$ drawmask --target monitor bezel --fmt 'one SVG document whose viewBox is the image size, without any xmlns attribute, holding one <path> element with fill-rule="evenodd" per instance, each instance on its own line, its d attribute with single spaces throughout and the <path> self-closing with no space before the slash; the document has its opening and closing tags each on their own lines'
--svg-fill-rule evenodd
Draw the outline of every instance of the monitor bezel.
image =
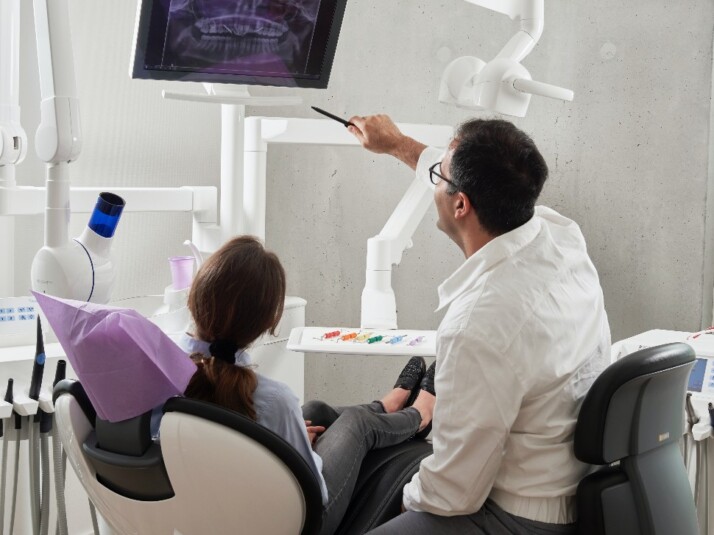
<svg viewBox="0 0 714 535">
<path fill-rule="evenodd" d="M 322 0 L 323 4 L 328 4 L 328 9 L 333 9 L 332 21 L 319 78 L 303 78 L 291 76 L 250 75 L 240 74 L 191 72 L 175 70 L 162 70 L 146 69 L 144 61 L 152 11 L 154 3 L 161 0 L 139 0 L 137 12 L 131 61 L 130 76 L 135 79 L 237 84 L 298 88 L 323 89 L 327 88 L 334 60 L 338 40 L 346 7 L 347 0 Z"/>
</svg>

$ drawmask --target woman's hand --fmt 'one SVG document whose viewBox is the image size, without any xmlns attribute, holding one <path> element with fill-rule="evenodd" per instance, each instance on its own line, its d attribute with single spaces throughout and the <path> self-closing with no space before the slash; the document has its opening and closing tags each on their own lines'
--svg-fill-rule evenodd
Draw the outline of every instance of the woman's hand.
<svg viewBox="0 0 714 535">
<path fill-rule="evenodd" d="M 313 446 L 318 436 L 325 431 L 325 426 L 312 426 L 312 421 L 305 420 L 308 436 L 310 442 Z"/>
</svg>

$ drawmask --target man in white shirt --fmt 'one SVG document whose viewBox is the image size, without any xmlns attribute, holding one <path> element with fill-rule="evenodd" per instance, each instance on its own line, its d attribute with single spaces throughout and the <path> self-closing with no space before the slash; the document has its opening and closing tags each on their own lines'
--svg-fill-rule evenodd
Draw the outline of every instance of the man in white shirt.
<svg viewBox="0 0 714 535">
<path fill-rule="evenodd" d="M 433 419 L 433 454 L 422 461 L 419 471 L 403 490 L 403 514 L 372 532 L 380 534 L 523 533 L 561 534 L 574 533 L 576 487 L 590 468 L 574 459 L 573 434 L 580 404 L 591 384 L 609 361 L 610 333 L 598 276 L 586 250 L 584 239 L 577 224 L 548 208 L 534 206 L 548 174 L 547 165 L 531 139 L 509 122 L 498 120 L 471 120 L 459 127 L 445 154 L 403 135 L 387 116 L 352 117 L 350 130 L 368 150 L 395 156 L 433 184 L 438 216 L 437 226 L 463 250 L 466 260 L 439 288 L 440 309 L 449 306 L 437 332 L 435 389 L 437 398 Z"/>
</svg>

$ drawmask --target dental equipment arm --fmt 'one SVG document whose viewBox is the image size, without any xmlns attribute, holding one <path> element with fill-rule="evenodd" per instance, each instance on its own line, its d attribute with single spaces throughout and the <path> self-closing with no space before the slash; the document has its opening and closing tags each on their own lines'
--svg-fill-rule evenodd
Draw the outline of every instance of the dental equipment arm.
<svg viewBox="0 0 714 535">
<path fill-rule="evenodd" d="M 544 5 L 543 0 L 466 0 L 467 2 L 507 15 L 512 19 L 520 18 L 520 31 L 514 35 L 496 57 L 510 59 L 519 63 L 532 51 L 542 34 L 544 25 Z"/>
<path fill-rule="evenodd" d="M 33 260 L 31 272 L 32 288 L 36 291 L 66 298 L 104 303 L 109 301 L 114 280 L 114 265 L 109 251 L 115 228 L 124 205 L 122 198 L 110 193 L 101 193 L 89 224 L 80 237 L 70 241 L 68 235 L 70 212 L 70 194 L 69 164 L 79 156 L 81 149 L 81 128 L 74 69 L 68 6 L 67 0 L 33 0 L 41 97 L 41 120 L 35 137 L 36 153 L 47 165 L 44 248 L 40 249 Z"/>
<path fill-rule="evenodd" d="M 35 139 L 37 156 L 51 166 L 62 166 L 76 159 L 79 155 L 81 148 L 81 130 L 72 51 L 71 33 L 67 0 L 34 0 L 34 15 L 41 97 L 41 120 Z M 59 209 L 66 208 L 60 205 Z"/>
<path fill-rule="evenodd" d="M 361 300 L 361 328 L 397 329 L 396 301 L 391 282 L 392 265 L 400 263 L 404 249 L 412 246 L 411 237 L 433 201 L 433 191 L 417 176 L 411 184 L 381 231 L 378 235 L 368 240 L 367 253 L 366 281 Z"/>
<path fill-rule="evenodd" d="M 25 156 L 27 143 L 26 134 L 20 123 L 19 88 L 19 53 L 20 31 L 20 0 L 6 0 L 0 3 L 0 157 L 0 185 L 14 185 L 14 165 L 21 163 Z"/>
<path fill-rule="evenodd" d="M 532 94 L 569 101 L 573 101 L 574 93 L 570 90 L 549 84 L 533 81 L 529 73 L 520 63 L 533 49 L 542 34 L 544 25 L 544 0 L 465 0 L 468 2 L 507 15 L 513 19 L 520 19 L 520 29 L 492 61 L 487 63 L 473 56 L 463 56 L 456 59 L 449 64 L 442 75 L 439 96 L 441 102 L 471 109 L 486 109 L 509 115 L 522 117 L 526 115 Z"/>
</svg>

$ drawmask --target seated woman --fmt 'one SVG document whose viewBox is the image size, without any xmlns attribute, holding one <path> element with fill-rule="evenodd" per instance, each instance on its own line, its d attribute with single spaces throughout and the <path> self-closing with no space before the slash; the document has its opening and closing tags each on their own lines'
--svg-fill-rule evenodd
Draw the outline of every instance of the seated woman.
<svg viewBox="0 0 714 535">
<path fill-rule="evenodd" d="M 198 272 L 190 290 L 188 305 L 195 323 L 195 337 L 186 336 L 180 343 L 199 367 L 184 392 L 187 397 L 212 402 L 239 412 L 279 435 L 300 452 L 314 472 L 321 486 L 324 508 L 322 533 L 333 533 L 344 515 L 352 495 L 362 461 L 369 450 L 395 445 L 411 438 L 420 431 L 428 432 L 435 401 L 433 386 L 433 366 L 424 373 L 424 361 L 420 357 L 410 360 L 393 389 L 379 401 L 338 410 L 317 402 L 310 405 L 311 415 L 324 414 L 329 427 L 314 425 L 304 421 L 297 397 L 287 386 L 253 371 L 246 348 L 265 332 L 274 333 L 282 314 L 286 286 L 285 273 L 277 257 L 254 238 L 245 236 L 232 239 L 209 258 Z"/>
</svg>

